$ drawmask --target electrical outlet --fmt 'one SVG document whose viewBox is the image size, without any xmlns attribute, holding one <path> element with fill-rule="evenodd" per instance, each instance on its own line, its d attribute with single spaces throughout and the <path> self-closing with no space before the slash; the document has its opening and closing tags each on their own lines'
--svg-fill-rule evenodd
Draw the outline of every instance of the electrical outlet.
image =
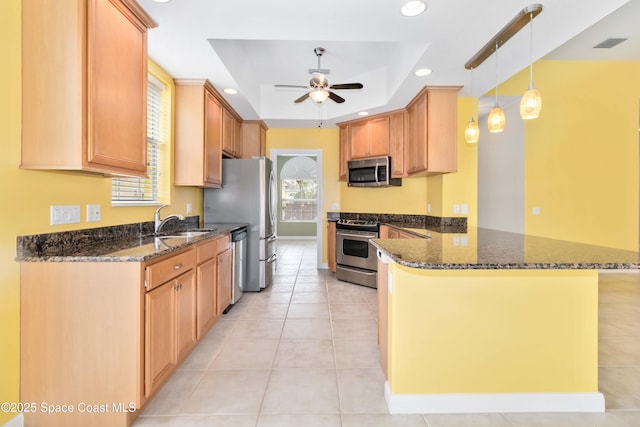
<svg viewBox="0 0 640 427">
<path fill-rule="evenodd" d="M 67 205 L 65 206 L 50 206 L 50 225 L 71 224 L 76 223 L 80 223 L 80 205 Z"/>
<path fill-rule="evenodd" d="M 191 203 L 187 203 L 186 206 L 186 214 L 191 214 L 193 212 L 193 208 Z"/>
<path fill-rule="evenodd" d="M 430 213 L 431 211 L 431 205 L 429 202 L 427 205 L 427 213 Z"/>
<path fill-rule="evenodd" d="M 468 214 L 468 203 L 467 205 L 466 203 L 461 205 L 461 214 L 466 215 Z"/>
<path fill-rule="evenodd" d="M 101 217 L 101 209 L 99 204 L 91 204 L 86 206 L 86 218 L 87 222 L 95 222 L 100 221 Z"/>
<path fill-rule="evenodd" d="M 541 213 L 541 211 L 539 207 L 533 207 L 532 210 L 532 214 L 535 215 L 540 215 Z"/>
<path fill-rule="evenodd" d="M 458 204 L 454 204 L 453 207 L 453 213 L 456 214 L 460 214 L 461 212 L 460 205 Z"/>
</svg>

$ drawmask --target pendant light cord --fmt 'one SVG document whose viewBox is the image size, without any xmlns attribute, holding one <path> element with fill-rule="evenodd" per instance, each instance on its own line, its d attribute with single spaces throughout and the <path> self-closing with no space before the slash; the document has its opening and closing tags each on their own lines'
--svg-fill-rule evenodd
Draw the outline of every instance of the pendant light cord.
<svg viewBox="0 0 640 427">
<path fill-rule="evenodd" d="M 471 98 L 473 98 L 473 68 L 471 68 L 471 79 L 470 86 Z M 470 103 L 470 113 L 472 120 L 473 118 L 473 103 Z"/>
<path fill-rule="evenodd" d="M 496 83 L 495 90 L 496 106 L 498 106 L 498 44 L 496 41 L 495 55 L 496 53 Z"/>
<path fill-rule="evenodd" d="M 529 89 L 533 89 L 533 14 L 534 13 L 530 12 L 530 82 Z"/>
</svg>

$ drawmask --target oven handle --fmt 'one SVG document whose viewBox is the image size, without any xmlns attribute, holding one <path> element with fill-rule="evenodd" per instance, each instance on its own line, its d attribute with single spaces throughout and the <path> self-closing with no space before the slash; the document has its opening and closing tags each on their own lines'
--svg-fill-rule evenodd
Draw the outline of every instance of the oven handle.
<svg viewBox="0 0 640 427">
<path fill-rule="evenodd" d="M 337 233 L 337 236 L 346 237 L 356 238 L 365 239 L 378 238 L 378 237 L 377 233 L 363 234 L 354 234 L 346 232 L 341 231 L 340 229 Z"/>
</svg>

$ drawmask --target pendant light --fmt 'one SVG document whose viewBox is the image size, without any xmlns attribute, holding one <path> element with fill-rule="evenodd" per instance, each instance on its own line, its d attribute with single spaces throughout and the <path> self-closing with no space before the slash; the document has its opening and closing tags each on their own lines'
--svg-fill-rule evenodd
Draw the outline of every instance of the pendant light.
<svg viewBox="0 0 640 427">
<path fill-rule="evenodd" d="M 494 133 L 498 133 L 504 131 L 506 120 L 504 112 L 498 103 L 498 45 L 497 41 L 495 46 L 496 64 L 496 79 L 495 94 L 496 100 L 494 108 L 491 111 L 488 117 L 488 128 L 489 132 Z"/>
<path fill-rule="evenodd" d="M 470 144 L 478 142 L 479 138 L 479 128 L 477 122 L 475 122 L 473 114 L 473 106 L 472 103 L 470 108 L 471 112 L 471 117 L 469 122 L 466 127 L 465 132 L 465 138 L 466 142 Z M 470 88 L 471 94 L 473 97 L 473 68 L 471 68 L 471 81 Z"/>
<path fill-rule="evenodd" d="M 528 90 L 524 94 L 521 99 L 520 106 L 520 114 L 522 119 L 526 120 L 538 118 L 542 107 L 542 101 L 540 92 L 533 87 L 533 72 L 532 68 L 533 60 L 533 12 L 530 12 L 529 17 L 530 15 L 530 81 Z"/>
</svg>

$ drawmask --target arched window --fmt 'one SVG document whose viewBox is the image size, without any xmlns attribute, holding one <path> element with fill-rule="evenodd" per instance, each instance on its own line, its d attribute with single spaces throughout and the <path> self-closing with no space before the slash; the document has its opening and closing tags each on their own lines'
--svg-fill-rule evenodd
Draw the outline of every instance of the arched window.
<svg viewBox="0 0 640 427">
<path fill-rule="evenodd" d="M 317 163 L 313 156 L 297 156 L 289 159 L 283 166 L 280 172 L 280 186 L 282 205 L 280 215 L 281 221 L 286 222 L 300 222 L 317 221 L 317 200 L 318 196 L 317 173 Z"/>
</svg>

